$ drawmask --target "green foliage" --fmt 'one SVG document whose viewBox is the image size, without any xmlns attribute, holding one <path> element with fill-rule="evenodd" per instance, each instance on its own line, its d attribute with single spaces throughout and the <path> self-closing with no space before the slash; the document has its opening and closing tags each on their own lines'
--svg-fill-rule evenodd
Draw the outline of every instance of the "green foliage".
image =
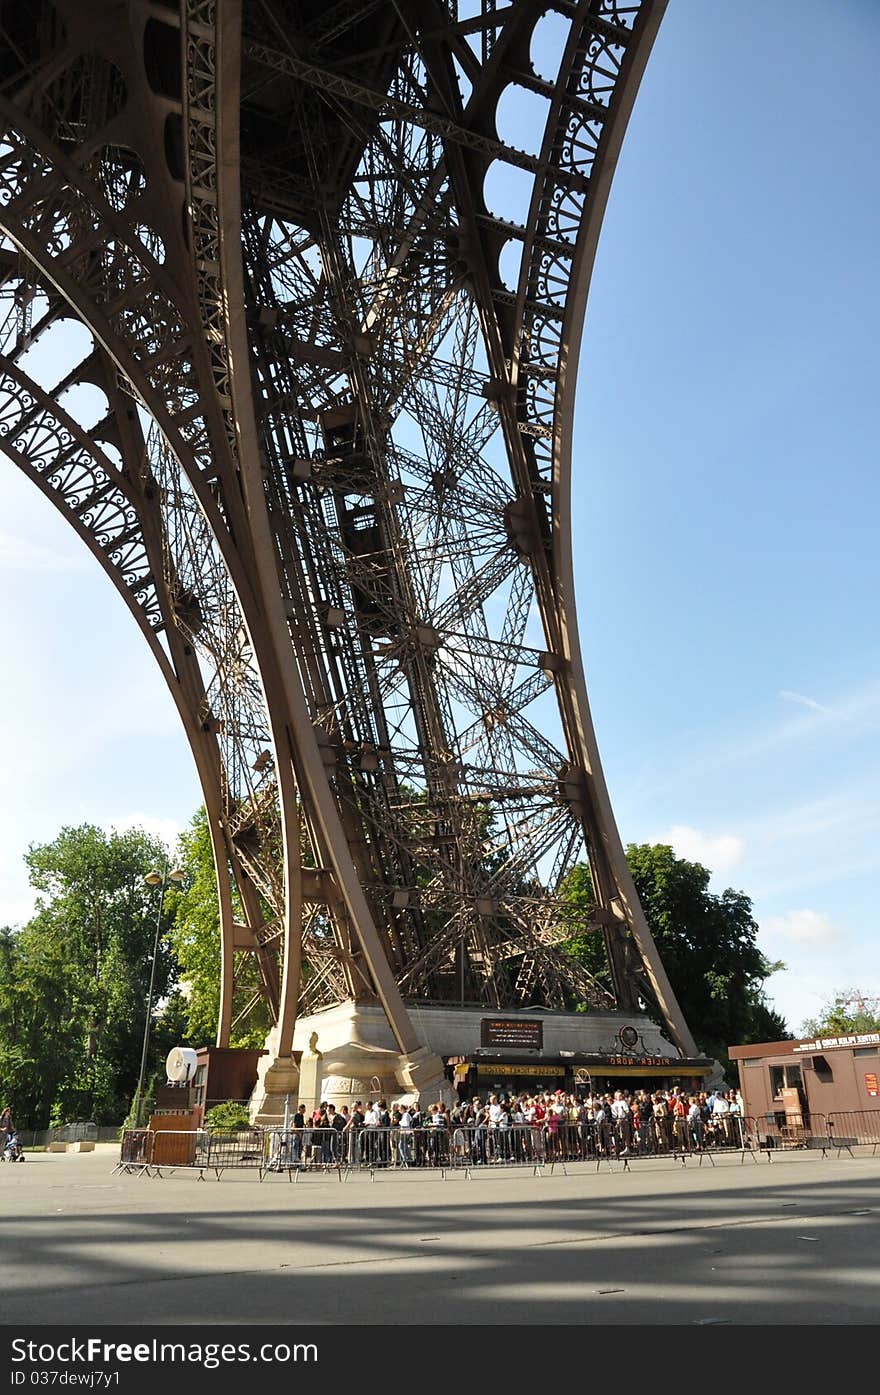
<svg viewBox="0 0 880 1395">
<path fill-rule="evenodd" d="M 239 1131 L 250 1127 L 250 1121 L 247 1108 L 238 1102 L 229 1100 L 214 1106 L 206 1112 L 204 1122 L 206 1129 L 221 1131 Z"/>
<path fill-rule="evenodd" d="M 219 989 L 220 923 L 214 864 L 206 813 L 202 806 L 193 818 L 187 831 L 181 835 L 178 846 L 178 862 L 187 874 L 185 887 L 173 896 L 174 918 L 169 931 L 169 942 L 175 956 L 184 990 L 183 1010 L 186 1027 L 185 1040 L 178 1044 L 210 1042 L 214 1040 L 219 1012 Z"/>
<path fill-rule="evenodd" d="M 53 842 L 31 847 L 26 859 L 37 902 L 34 917 L 21 929 L 0 928 L 0 1081 L 16 1119 L 33 1128 L 85 1118 L 115 1123 L 130 1113 L 139 1072 L 158 907 L 158 889 L 144 886 L 143 874 L 167 860 L 166 848 L 140 830 L 106 833 L 91 825 L 63 829 Z M 181 840 L 180 854 L 187 879 L 182 886 L 168 885 L 162 907 L 143 1098 L 147 1102 L 164 1079 L 164 1060 L 172 1046 L 214 1041 L 219 1009 L 219 916 L 212 851 L 205 812 L 201 809 Z M 270 1024 L 262 1003 L 233 1038 L 233 1046 L 262 1046 Z M 246 1003 L 258 986 L 256 963 L 241 963 L 236 1003 Z"/>
<path fill-rule="evenodd" d="M 711 872 L 700 864 L 678 858 L 667 845 L 630 845 L 625 855 L 651 931 L 677 1000 L 701 1050 L 728 1066 L 727 1047 L 735 1044 L 784 1039 L 790 1034 L 784 1021 L 766 1002 L 763 989 L 764 981 L 782 965 L 769 962 L 756 945 L 758 926 L 752 915 L 751 901 L 744 893 L 728 889 L 718 895 L 708 891 Z M 566 947 L 602 981 L 608 983 L 602 935 L 586 929 L 594 901 L 588 867 L 580 863 L 572 872 L 563 891 L 570 908 L 571 936 Z"/>
<path fill-rule="evenodd" d="M 856 989 L 839 990 L 825 1003 L 818 1017 L 804 1022 L 800 1033 L 805 1037 L 850 1035 L 876 1032 L 880 1031 L 880 998 L 867 995 Z"/>
<path fill-rule="evenodd" d="M 116 1123 L 124 1113 L 138 1075 L 157 911 L 156 894 L 143 884 L 143 875 L 166 855 L 163 846 L 140 830 L 107 834 L 90 824 L 76 828 L 64 828 L 52 843 L 31 847 L 26 859 L 32 885 L 38 893 L 35 916 L 19 931 L 0 931 L 0 1076 L 17 1117 L 31 1127 L 44 1127 L 52 1116 L 62 1121 L 86 1118 Z M 160 941 L 154 999 L 159 1001 L 173 981 L 174 963 Z"/>
<path fill-rule="evenodd" d="M 220 918 L 213 853 L 205 808 L 201 807 L 180 839 L 178 847 L 179 863 L 187 875 L 182 891 L 169 894 L 169 904 L 173 905 L 174 917 L 168 936 L 178 967 L 183 992 L 180 1004 L 181 1023 L 185 1029 L 174 1043 L 200 1045 L 215 1040 L 220 1004 Z M 233 1031 L 230 1044 L 237 1047 L 262 1047 L 271 1024 L 265 1005 L 261 1001 L 248 1016 L 246 1026 Z M 257 966 L 251 955 L 240 966 L 236 987 L 241 1001 L 252 995 L 258 986 Z"/>
<path fill-rule="evenodd" d="M 611 991 L 611 977 L 602 936 L 588 927 L 595 905 L 595 901 L 589 867 L 584 863 L 577 863 L 569 872 L 560 888 L 564 906 L 564 914 L 569 934 L 565 947 L 569 953 L 585 966 L 601 986 Z"/>
<path fill-rule="evenodd" d="M 65 1062 L 80 1045 L 75 1018 L 66 990 L 66 959 L 57 940 L 41 940 L 37 934 L 5 928 L 0 933 L 0 1077 L 3 1081 L 4 1103 L 11 1105 L 15 1119 L 35 1127 L 44 1127 L 64 1072 Z"/>
</svg>

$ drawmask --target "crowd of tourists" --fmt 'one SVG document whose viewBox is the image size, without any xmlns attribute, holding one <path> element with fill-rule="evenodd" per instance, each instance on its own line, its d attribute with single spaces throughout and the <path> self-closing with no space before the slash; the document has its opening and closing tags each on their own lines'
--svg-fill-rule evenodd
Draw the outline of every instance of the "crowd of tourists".
<svg viewBox="0 0 880 1395">
<path fill-rule="evenodd" d="M 563 1092 L 510 1095 L 502 1093 L 461 1101 L 451 1108 L 439 1101 L 422 1110 L 417 1104 L 401 1102 L 389 1106 L 385 1100 L 338 1109 L 324 1101 L 313 1112 L 300 1105 L 286 1131 L 278 1131 L 274 1165 L 335 1165 L 345 1162 L 384 1166 L 438 1166 L 584 1159 L 700 1150 L 742 1145 L 743 1102 L 738 1090 L 686 1093 L 676 1087 L 652 1092 L 643 1089 L 578 1095 Z"/>
</svg>

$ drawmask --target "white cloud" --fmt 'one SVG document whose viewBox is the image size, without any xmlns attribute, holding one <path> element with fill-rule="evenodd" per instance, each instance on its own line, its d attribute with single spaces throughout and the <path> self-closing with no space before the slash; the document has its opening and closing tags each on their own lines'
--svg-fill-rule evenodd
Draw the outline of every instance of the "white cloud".
<svg viewBox="0 0 880 1395">
<path fill-rule="evenodd" d="M 775 936 L 794 944 L 806 946 L 822 946 L 840 937 L 841 933 L 827 914 L 808 909 L 796 909 L 779 916 L 772 916 L 761 920 L 761 933 L 770 936 Z"/>
<path fill-rule="evenodd" d="M 76 552 L 56 550 L 24 537 L 0 531 L 0 568 L 10 571 L 53 573 L 82 573 L 89 570 L 89 558 L 82 547 Z"/>
<path fill-rule="evenodd" d="M 715 873 L 728 871 L 741 860 L 745 848 L 742 838 L 732 834 L 713 835 L 686 825 L 675 825 L 657 841 L 672 846 L 677 856 L 699 863 Z"/>
<path fill-rule="evenodd" d="M 813 710 L 824 713 L 829 712 L 828 708 L 811 698 L 793 691 L 785 690 L 781 690 L 778 695 L 783 699 L 806 707 Z"/>
<path fill-rule="evenodd" d="M 159 838 L 172 852 L 176 846 L 177 840 L 184 827 L 174 819 L 155 817 L 140 813 L 133 813 L 120 818 L 113 818 L 107 821 L 107 826 L 121 833 L 137 828 L 141 829 L 149 835 Z"/>
<path fill-rule="evenodd" d="M 676 751 L 672 746 L 666 751 L 663 772 L 653 784 L 645 780 L 638 789 L 638 797 L 643 807 L 647 800 L 669 799 L 672 791 L 684 789 L 689 792 L 709 781 L 714 783 L 719 771 L 736 767 L 740 775 L 751 762 L 760 761 L 759 774 L 765 778 L 771 758 L 781 759 L 787 752 L 792 760 L 798 751 L 815 739 L 845 741 L 871 737 L 880 729 L 880 681 L 874 678 L 860 688 L 839 695 L 831 706 L 823 706 L 813 699 L 787 692 L 783 695 L 804 710 L 785 714 L 785 718 L 768 727 L 760 723 L 751 730 L 737 735 L 723 728 L 707 733 L 700 744 L 688 733 L 688 750 Z"/>
</svg>

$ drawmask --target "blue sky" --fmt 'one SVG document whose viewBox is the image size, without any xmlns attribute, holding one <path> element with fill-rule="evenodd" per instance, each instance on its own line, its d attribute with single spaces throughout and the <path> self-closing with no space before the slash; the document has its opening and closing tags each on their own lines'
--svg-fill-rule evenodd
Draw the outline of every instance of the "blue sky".
<svg viewBox="0 0 880 1395">
<path fill-rule="evenodd" d="M 662 840 L 713 869 L 716 890 L 732 884 L 752 897 L 764 952 L 789 966 L 768 982 L 769 995 L 794 1031 L 838 988 L 879 995 L 875 889 L 880 871 L 880 679 L 876 326 L 880 318 L 880 197 L 876 175 L 880 9 L 873 0 L 799 1 L 768 7 L 752 1 L 672 0 L 646 72 L 619 163 L 596 261 L 581 358 L 574 450 L 578 612 L 588 687 L 608 782 L 624 842 Z M 32 905 L 21 858 L 29 843 L 53 838 L 64 823 L 143 824 L 170 837 L 188 821 L 200 798 L 192 763 L 165 687 L 119 598 L 71 531 L 26 480 L 0 458 L 0 645 L 6 658 L 0 705 L 5 742 L 0 772 L 0 922 L 19 922 Z"/>
</svg>

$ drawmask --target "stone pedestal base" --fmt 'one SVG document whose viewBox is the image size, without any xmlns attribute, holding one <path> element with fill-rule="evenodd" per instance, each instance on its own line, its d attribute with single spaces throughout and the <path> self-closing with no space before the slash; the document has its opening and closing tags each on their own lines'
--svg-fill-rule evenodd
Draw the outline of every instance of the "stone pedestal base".
<svg viewBox="0 0 880 1395">
<path fill-rule="evenodd" d="M 401 1097 L 408 1103 L 420 1102 L 423 1106 L 441 1101 L 448 1105 L 455 1103 L 455 1093 L 445 1074 L 442 1060 L 425 1045 L 407 1057 L 401 1057 L 397 1072 L 397 1078 L 403 1090 Z"/>
<path fill-rule="evenodd" d="M 268 1127 L 284 1126 L 285 1110 L 288 1103 L 291 1118 L 299 1102 L 299 1070 L 293 1057 L 280 1058 L 273 1055 L 271 1041 L 269 1045 L 270 1054 L 260 1059 L 257 1070 L 257 1081 L 249 1103 L 249 1114 L 253 1124 Z"/>
<path fill-rule="evenodd" d="M 329 1039 L 324 1050 L 316 1032 L 310 1032 L 298 1066 L 292 1058 L 277 1058 L 272 1032 L 267 1040 L 267 1054 L 259 1061 L 257 1083 L 248 1105 L 252 1123 L 266 1127 L 280 1127 L 284 1122 L 286 1102 L 290 1119 L 301 1102 L 308 1114 L 322 1102 L 333 1103 L 337 1110 L 360 1101 L 364 1105 L 385 1099 L 389 1106 L 397 1101 L 420 1101 L 423 1107 L 440 1100 L 452 1104 L 454 1096 L 451 1084 L 446 1080 L 442 1060 L 425 1045 L 406 1056 L 386 1046 L 362 1040 L 353 1021 L 344 1041 Z"/>
<path fill-rule="evenodd" d="M 412 1102 L 419 1099 L 424 1106 L 451 1096 L 451 1087 L 445 1077 L 442 1060 L 426 1047 L 419 1048 L 415 1053 L 405 1057 L 396 1051 L 354 1037 L 347 1042 L 331 1047 L 320 1053 L 322 1069 L 321 1099 L 341 1110 L 343 1105 L 351 1106 L 359 1101 L 365 1105 L 383 1099 L 390 1105 L 398 1101 Z"/>
</svg>

